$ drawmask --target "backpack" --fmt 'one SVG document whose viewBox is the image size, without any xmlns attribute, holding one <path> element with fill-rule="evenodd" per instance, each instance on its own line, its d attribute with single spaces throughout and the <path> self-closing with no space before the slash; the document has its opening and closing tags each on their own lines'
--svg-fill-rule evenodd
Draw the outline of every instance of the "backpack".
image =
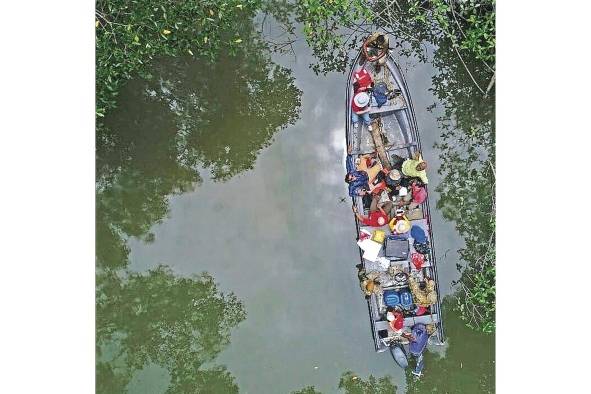
<svg viewBox="0 0 591 394">
<path fill-rule="evenodd" d="M 386 103 L 388 99 L 387 96 L 387 85 L 383 82 L 379 82 L 374 86 L 373 91 L 373 95 L 377 104 L 378 107 L 380 107 Z"/>
<path fill-rule="evenodd" d="M 427 242 L 423 243 L 418 242 L 415 240 L 413 244 L 413 246 L 416 251 L 417 252 L 421 254 L 426 255 L 430 253 L 430 248 Z"/>
</svg>

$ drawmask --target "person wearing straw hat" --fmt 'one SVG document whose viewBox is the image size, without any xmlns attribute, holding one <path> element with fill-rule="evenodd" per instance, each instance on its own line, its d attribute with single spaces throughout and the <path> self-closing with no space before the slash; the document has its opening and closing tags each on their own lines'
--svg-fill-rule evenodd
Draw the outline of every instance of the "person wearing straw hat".
<svg viewBox="0 0 591 394">
<path fill-rule="evenodd" d="M 411 230 L 411 226 L 410 222 L 406 217 L 403 210 L 396 210 L 394 215 L 389 224 L 390 230 L 391 228 L 392 233 L 397 234 L 405 234 Z"/>
<path fill-rule="evenodd" d="M 379 74 L 381 66 L 385 65 L 387 60 L 389 49 L 389 38 L 386 34 L 379 32 L 374 32 L 367 38 L 362 47 L 362 58 L 370 61 L 371 62 L 375 62 L 375 70 Z"/>
<path fill-rule="evenodd" d="M 372 128 L 369 114 L 370 110 L 370 96 L 365 92 L 358 92 L 353 98 L 351 106 L 351 119 L 353 123 L 354 129 L 358 128 L 360 119 L 360 117 L 371 132 Z"/>
<path fill-rule="evenodd" d="M 372 293 L 379 294 L 381 291 L 380 282 L 378 281 L 379 273 L 374 271 L 367 273 L 365 269 L 362 265 L 358 267 L 358 277 L 360 284 L 361 290 L 364 292 L 366 299 L 370 297 Z"/>
</svg>

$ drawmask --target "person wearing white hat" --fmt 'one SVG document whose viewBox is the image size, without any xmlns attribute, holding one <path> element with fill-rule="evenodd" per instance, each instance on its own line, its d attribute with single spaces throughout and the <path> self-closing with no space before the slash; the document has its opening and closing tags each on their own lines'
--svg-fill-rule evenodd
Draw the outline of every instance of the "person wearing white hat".
<svg viewBox="0 0 591 394">
<path fill-rule="evenodd" d="M 353 124 L 354 128 L 358 128 L 360 117 L 367 126 L 370 132 L 373 128 L 370 124 L 371 121 L 369 116 L 370 108 L 370 96 L 365 92 L 358 92 L 353 98 L 351 106 L 351 117 Z"/>
</svg>

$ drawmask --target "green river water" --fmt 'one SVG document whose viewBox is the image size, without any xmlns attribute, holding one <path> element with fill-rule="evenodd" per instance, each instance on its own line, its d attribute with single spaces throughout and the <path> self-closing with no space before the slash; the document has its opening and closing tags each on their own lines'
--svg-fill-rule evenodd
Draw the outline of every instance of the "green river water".
<svg viewBox="0 0 591 394">
<path fill-rule="evenodd" d="M 375 354 L 365 300 L 360 292 L 354 266 L 358 261 L 353 218 L 343 177 L 345 153 L 345 74 L 316 75 L 308 66 L 314 60 L 303 40 L 297 41 L 294 54 L 268 54 L 254 46 L 248 56 L 227 59 L 214 66 L 196 59 L 161 59 L 154 66 L 151 80 L 131 80 L 120 94 L 118 108 L 106 117 L 107 137 L 97 142 L 97 387 L 100 392 L 159 393 L 288 393 L 312 386 L 321 393 L 362 392 L 338 383 L 347 370 L 360 378 L 389 376 L 399 392 L 481 393 L 494 391 L 494 336 L 480 334 L 466 327 L 446 301 L 444 319 L 448 347 L 428 355 L 424 378 L 419 381 L 405 375 L 387 353 Z M 430 62 L 420 62 L 410 57 L 398 58 L 410 88 L 429 171 L 431 210 L 442 296 L 452 294 L 451 282 L 457 278 L 458 250 L 465 245 L 453 222 L 445 220 L 437 205 L 440 195 L 434 190 L 441 180 L 437 172 L 441 151 L 433 146 L 442 133 L 437 118 L 443 114 L 438 98 L 428 90 L 439 70 Z"/>
</svg>

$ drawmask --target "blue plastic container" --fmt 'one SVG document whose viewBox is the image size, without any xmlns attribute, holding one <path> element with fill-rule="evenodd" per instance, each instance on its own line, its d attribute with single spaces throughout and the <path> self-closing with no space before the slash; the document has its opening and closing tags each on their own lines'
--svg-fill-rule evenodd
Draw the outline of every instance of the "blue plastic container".
<svg viewBox="0 0 591 394">
<path fill-rule="evenodd" d="M 400 305 L 400 298 L 399 293 L 393 290 L 386 290 L 383 295 L 385 304 L 388 306 L 394 307 L 398 305 Z"/>
<path fill-rule="evenodd" d="M 411 293 L 407 290 L 404 290 L 399 293 L 400 300 L 400 304 L 401 304 L 403 308 L 408 309 L 412 307 L 413 301 Z"/>
</svg>

